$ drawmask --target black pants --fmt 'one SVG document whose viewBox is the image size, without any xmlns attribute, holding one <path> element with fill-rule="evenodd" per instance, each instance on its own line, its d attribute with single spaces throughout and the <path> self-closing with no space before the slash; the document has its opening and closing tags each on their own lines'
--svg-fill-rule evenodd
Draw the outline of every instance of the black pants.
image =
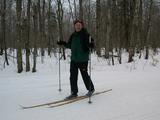
<svg viewBox="0 0 160 120">
<path fill-rule="evenodd" d="M 70 79 L 71 93 L 73 94 L 77 94 L 78 92 L 78 87 L 77 83 L 78 79 L 78 69 L 80 70 L 83 80 L 87 90 L 92 91 L 94 88 L 94 86 L 89 75 L 88 74 L 88 61 L 86 62 L 77 62 L 71 61 L 70 68 Z"/>
</svg>

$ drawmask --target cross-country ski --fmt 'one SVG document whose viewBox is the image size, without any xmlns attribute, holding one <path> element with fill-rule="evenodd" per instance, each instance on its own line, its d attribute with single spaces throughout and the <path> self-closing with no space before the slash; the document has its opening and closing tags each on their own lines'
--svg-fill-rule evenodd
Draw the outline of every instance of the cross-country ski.
<svg viewBox="0 0 160 120">
<path fill-rule="evenodd" d="M 84 99 L 88 98 L 88 96 L 84 95 L 80 96 L 79 96 L 73 99 L 64 99 L 51 102 L 49 102 L 41 104 L 34 105 L 30 106 L 25 106 L 21 105 L 19 106 L 23 109 L 27 109 L 40 107 L 45 106 L 55 107 L 60 106 L 71 103 Z M 107 89 L 109 90 L 105 90 L 100 92 L 95 92 L 93 95 L 93 96 L 105 93 L 113 90 L 111 89 Z"/>
</svg>

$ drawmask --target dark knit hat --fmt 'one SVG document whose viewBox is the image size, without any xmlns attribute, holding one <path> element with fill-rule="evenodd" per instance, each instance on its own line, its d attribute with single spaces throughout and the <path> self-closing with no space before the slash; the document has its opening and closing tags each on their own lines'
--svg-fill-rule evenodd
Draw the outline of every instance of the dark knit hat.
<svg viewBox="0 0 160 120">
<path fill-rule="evenodd" d="M 74 25 L 77 23 L 81 23 L 83 26 L 83 21 L 82 21 L 78 19 L 74 21 Z"/>
</svg>

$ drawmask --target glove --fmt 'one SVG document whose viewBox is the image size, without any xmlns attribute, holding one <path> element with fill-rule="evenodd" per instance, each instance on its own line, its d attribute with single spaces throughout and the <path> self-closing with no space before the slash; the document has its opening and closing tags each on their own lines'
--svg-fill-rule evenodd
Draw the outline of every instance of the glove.
<svg viewBox="0 0 160 120">
<path fill-rule="evenodd" d="M 60 45 L 66 45 L 66 42 L 64 41 L 57 41 L 57 44 Z"/>
</svg>

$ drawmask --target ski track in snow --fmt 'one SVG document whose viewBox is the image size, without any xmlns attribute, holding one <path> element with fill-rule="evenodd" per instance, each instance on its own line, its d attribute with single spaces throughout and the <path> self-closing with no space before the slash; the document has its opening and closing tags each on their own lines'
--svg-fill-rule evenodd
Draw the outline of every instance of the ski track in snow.
<svg viewBox="0 0 160 120">
<path fill-rule="evenodd" d="M 70 94 L 69 81 L 69 60 L 65 61 L 61 61 L 62 90 L 62 92 L 58 92 L 58 60 L 52 58 L 46 57 L 43 64 L 40 63 L 40 59 L 38 59 L 37 72 L 38 73 L 24 72 L 21 74 L 16 74 L 16 66 L 10 59 L 11 65 L 5 69 L 3 69 L 3 59 L 1 56 L 0 59 L 0 120 L 67 120 L 123 120 L 160 120 L 160 63 L 157 63 L 156 66 L 153 66 L 153 60 L 151 59 L 147 61 L 142 59 L 138 60 L 136 56 L 134 59 L 136 60 L 132 63 L 128 63 L 124 62 L 120 65 L 116 62 L 115 66 L 109 66 L 108 63 L 109 61 L 99 58 L 92 54 L 92 79 L 95 85 L 96 91 L 99 91 L 112 88 L 112 91 L 102 95 L 94 96 L 92 98 L 93 103 L 90 106 L 87 99 L 63 106 L 56 108 L 48 108 L 47 106 L 25 110 L 20 109 L 20 105 L 30 105 L 53 101 L 62 99 L 66 96 Z M 79 78 L 78 84 L 79 88 L 79 95 L 83 95 L 87 92 L 85 88 L 80 73 Z M 154 57 L 160 61 L 160 55 Z M 123 57 L 123 61 L 126 61 L 127 57 Z"/>
</svg>

